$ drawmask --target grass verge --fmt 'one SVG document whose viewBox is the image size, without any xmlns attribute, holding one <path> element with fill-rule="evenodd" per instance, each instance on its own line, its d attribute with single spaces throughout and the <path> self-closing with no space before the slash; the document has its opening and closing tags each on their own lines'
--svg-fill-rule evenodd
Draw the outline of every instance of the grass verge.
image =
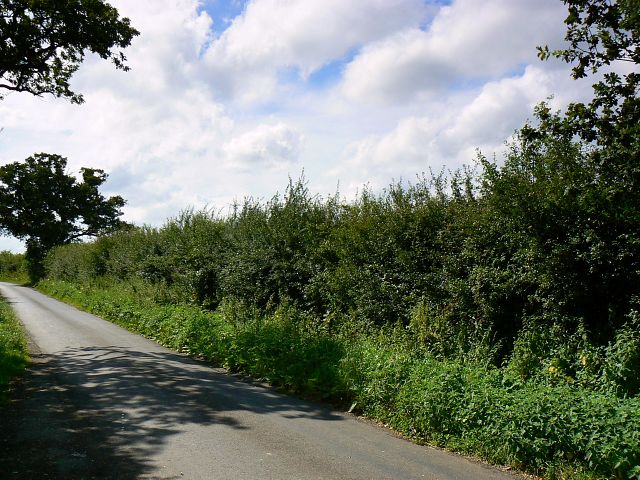
<svg viewBox="0 0 640 480">
<path fill-rule="evenodd" d="M 28 362 L 28 349 L 26 337 L 23 329 L 10 306 L 4 300 L 0 298 L 0 402 L 4 401 L 7 387 L 11 379 L 15 376 L 23 372 Z"/>
<path fill-rule="evenodd" d="M 405 342 L 402 331 L 386 331 L 375 335 L 329 334 L 294 309 L 284 306 L 266 317 L 247 309 L 241 311 L 228 304 L 212 314 L 193 306 L 158 302 L 151 286 L 142 284 L 106 283 L 80 286 L 60 281 L 44 281 L 39 286 L 40 290 L 94 313 L 167 346 L 223 365 L 232 370 L 246 373 L 294 393 L 330 401 L 342 407 L 351 405 L 355 411 L 382 422 L 413 439 L 477 455 L 491 462 L 511 466 L 552 479 L 640 479 L 640 397 L 622 398 L 569 385 L 546 385 L 521 381 L 500 369 L 459 362 L 438 360 Z"/>
<path fill-rule="evenodd" d="M 7 282 L 16 284 L 21 285 L 25 285 L 29 284 L 29 279 L 26 273 L 20 272 L 2 272 L 0 275 L 0 282 Z"/>
</svg>

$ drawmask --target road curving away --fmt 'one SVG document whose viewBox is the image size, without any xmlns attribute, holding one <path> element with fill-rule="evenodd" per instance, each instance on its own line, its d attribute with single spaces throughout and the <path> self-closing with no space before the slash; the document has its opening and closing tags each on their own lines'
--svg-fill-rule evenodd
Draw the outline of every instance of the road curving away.
<svg viewBox="0 0 640 480">
<path fill-rule="evenodd" d="M 13 393 L 15 400 L 0 411 L 0 477 L 10 479 L 86 479 L 97 478 L 130 479 L 440 479 L 513 480 L 517 476 L 435 449 L 418 446 L 395 436 L 389 431 L 313 403 L 300 400 L 239 379 L 209 365 L 178 354 L 108 322 L 40 294 L 31 289 L 0 282 L 0 292 L 10 303 L 29 332 L 33 363 Z"/>
</svg>

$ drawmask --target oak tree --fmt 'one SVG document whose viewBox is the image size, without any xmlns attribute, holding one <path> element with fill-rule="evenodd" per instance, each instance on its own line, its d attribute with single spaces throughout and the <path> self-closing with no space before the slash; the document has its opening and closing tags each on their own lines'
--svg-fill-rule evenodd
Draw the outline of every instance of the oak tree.
<svg viewBox="0 0 640 480">
<path fill-rule="evenodd" d="M 58 155 L 43 153 L 39 153 L 27 158 L 24 162 L 15 162 L 0 167 L 0 229 L 6 234 L 10 234 L 26 242 L 26 256 L 32 282 L 38 280 L 43 274 L 42 259 L 52 247 L 73 242 L 87 236 L 92 237 L 120 226 L 121 209 L 126 202 L 119 196 L 105 198 L 98 190 L 108 177 L 101 169 L 81 168 L 81 181 L 66 172 L 67 159 Z"/>
</svg>

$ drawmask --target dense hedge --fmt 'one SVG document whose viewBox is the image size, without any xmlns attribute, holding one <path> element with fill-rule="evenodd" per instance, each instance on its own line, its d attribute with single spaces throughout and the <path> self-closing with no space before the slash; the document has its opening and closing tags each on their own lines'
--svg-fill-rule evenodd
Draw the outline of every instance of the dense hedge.
<svg viewBox="0 0 640 480">
<path fill-rule="evenodd" d="M 87 243 L 62 246 L 51 251 L 46 260 L 47 279 L 41 287 L 173 347 L 207 358 L 296 392 L 347 404 L 414 437 L 476 453 L 497 462 L 512 464 L 555 478 L 627 477 L 640 475 L 639 443 L 640 341 L 640 200 L 633 175 L 618 176 L 603 164 L 593 147 L 559 135 L 521 135 L 501 165 L 479 157 L 477 170 L 423 178 L 414 184 L 395 184 L 376 194 L 366 189 L 352 203 L 337 195 L 324 199 L 309 194 L 304 181 L 291 182 L 285 193 L 266 202 L 246 200 L 223 218 L 204 211 L 186 211 L 160 228 L 132 227 Z"/>
<path fill-rule="evenodd" d="M 452 359 L 470 358 L 497 366 L 509 364 L 525 378 L 547 376 L 549 367 L 560 376 L 597 389 L 612 388 L 622 395 L 636 395 L 640 388 L 638 358 L 625 349 L 621 362 L 634 366 L 624 376 L 605 373 L 612 349 L 624 330 L 627 345 L 638 345 L 638 311 L 640 307 L 640 202 L 620 202 L 608 196 L 613 187 L 621 192 L 625 180 L 608 177 L 593 157 L 591 147 L 549 136 L 541 139 L 516 141 L 502 166 L 479 158 L 478 173 L 464 172 L 449 176 L 426 177 L 412 186 L 396 184 L 376 195 L 366 189 L 354 202 L 344 202 L 338 195 L 324 199 L 310 195 L 303 181 L 291 183 L 284 194 L 265 202 L 248 200 L 234 207 L 230 215 L 221 218 L 204 211 L 187 211 L 158 228 L 130 228 L 88 244 L 65 245 L 51 252 L 46 261 L 48 278 L 76 281 L 107 277 L 122 281 L 144 280 L 162 288 L 168 301 L 192 303 L 215 310 L 223 301 L 233 300 L 269 313 L 283 302 L 292 305 L 332 332 L 345 327 L 361 331 L 391 325 L 403 325 L 437 357 Z M 629 197 L 638 197 L 638 192 L 628 191 Z"/>
</svg>

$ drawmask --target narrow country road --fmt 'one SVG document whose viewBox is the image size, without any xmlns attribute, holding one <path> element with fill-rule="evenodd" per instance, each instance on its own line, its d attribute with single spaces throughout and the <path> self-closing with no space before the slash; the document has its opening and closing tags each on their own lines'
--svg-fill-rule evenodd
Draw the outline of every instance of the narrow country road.
<svg viewBox="0 0 640 480">
<path fill-rule="evenodd" d="M 1 283 L 0 292 L 11 303 L 30 334 L 33 363 L 13 394 L 15 401 L 0 410 L 0 478 L 7 479 L 235 479 L 512 479 L 516 476 L 442 451 L 414 445 L 383 429 L 310 402 L 300 400 L 240 380 L 206 364 L 185 357 L 112 324 L 23 287 Z"/>
</svg>

